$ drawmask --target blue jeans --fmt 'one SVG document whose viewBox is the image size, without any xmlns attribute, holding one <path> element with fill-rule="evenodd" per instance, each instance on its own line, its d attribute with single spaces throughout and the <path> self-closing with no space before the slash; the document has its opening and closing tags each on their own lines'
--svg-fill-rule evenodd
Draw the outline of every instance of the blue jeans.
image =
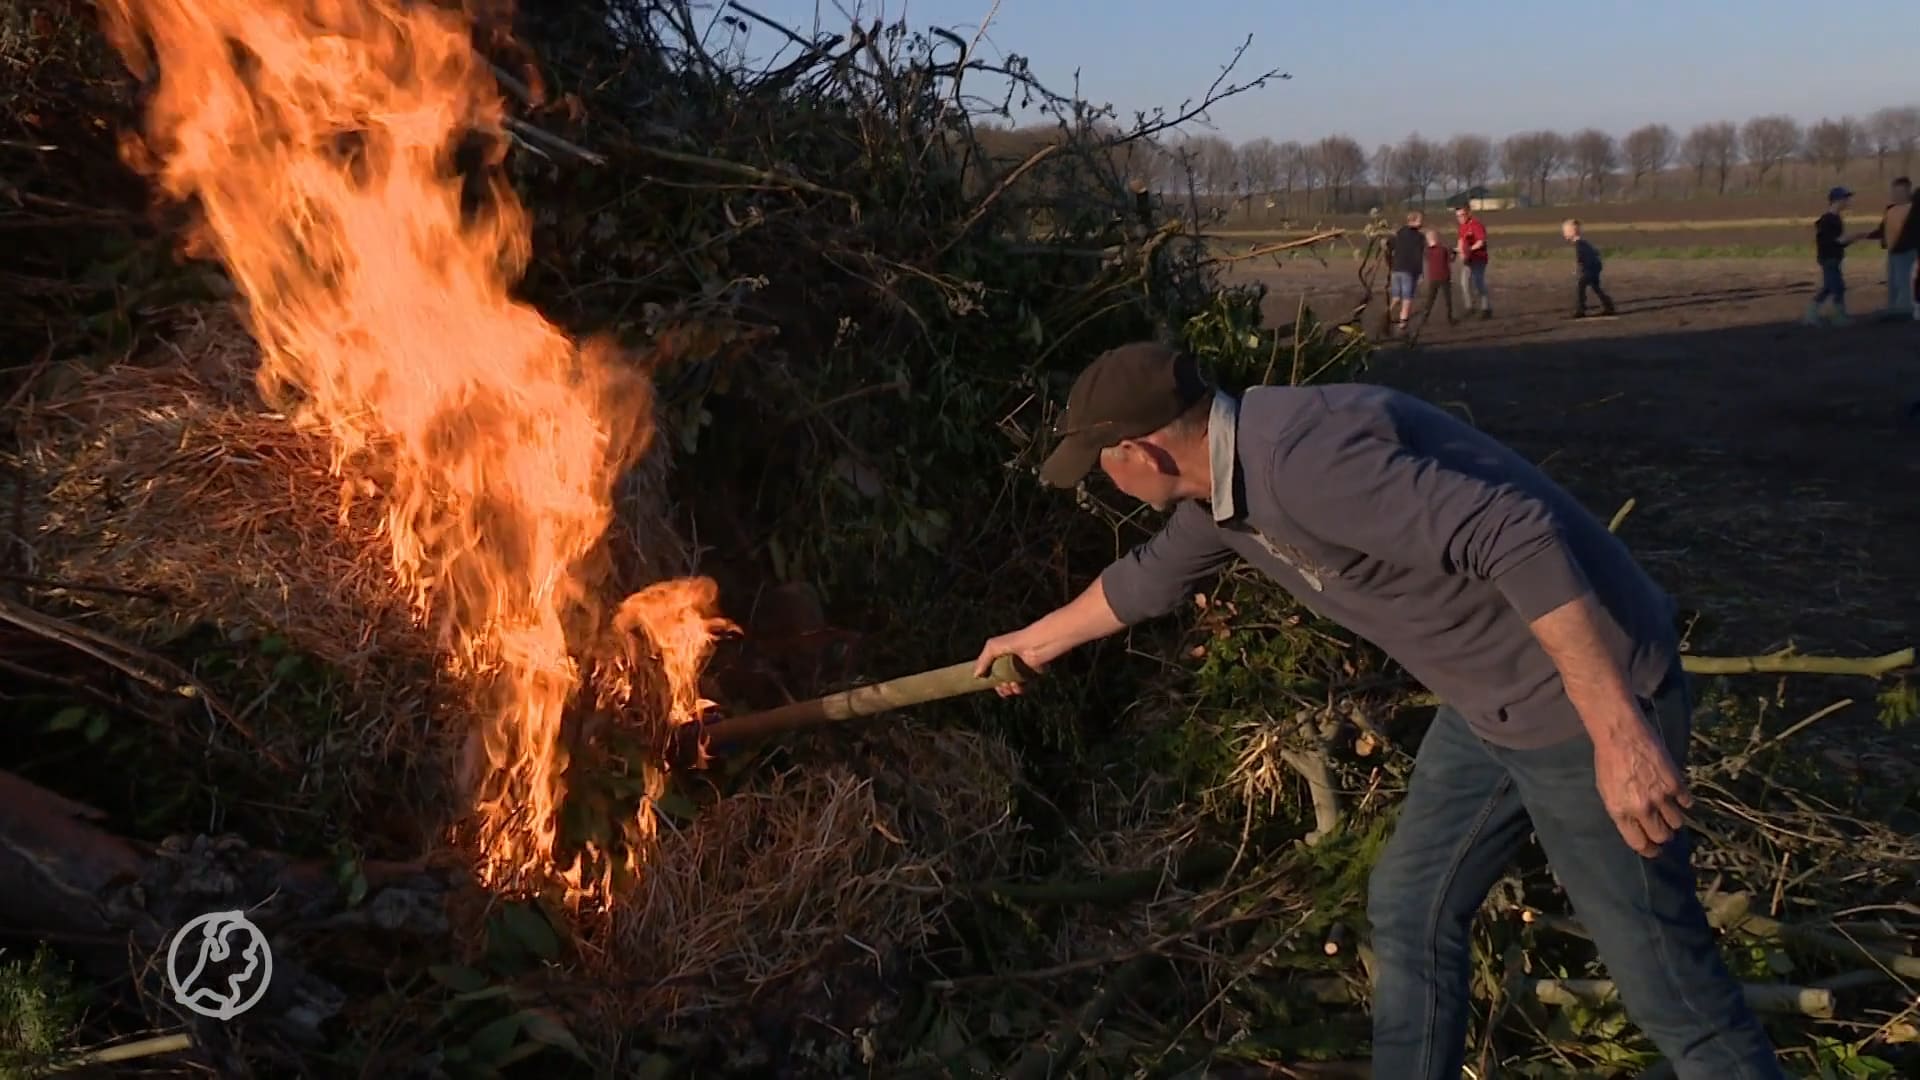
<svg viewBox="0 0 1920 1080">
<path fill-rule="evenodd" d="M 1841 261 L 1836 259 L 1823 259 L 1818 262 L 1821 272 L 1821 287 L 1813 301 L 1816 306 L 1831 298 L 1837 307 L 1844 309 L 1846 285 Z"/>
<path fill-rule="evenodd" d="M 1654 860 L 1641 857 L 1623 841 L 1597 794 L 1592 742 L 1583 734 L 1541 750 L 1513 750 L 1490 745 L 1472 733 L 1460 713 L 1443 707 L 1418 751 L 1409 793 L 1396 828 L 1371 876 L 1368 906 L 1375 960 L 1373 1075 L 1384 1080 L 1459 1080 L 1470 1007 L 1470 925 L 1483 900 L 1533 831 L 1615 984 L 1631 1017 L 1675 1066 L 1680 1080 L 1785 1080 L 1766 1035 L 1725 967 L 1696 891 L 1687 833 L 1678 834 Z M 1677 763 L 1685 760 L 1691 709 L 1685 675 L 1676 673 L 1655 700 L 1643 702 Z"/>
<path fill-rule="evenodd" d="M 1389 290 L 1390 300 L 1412 302 L 1416 297 L 1416 284 L 1419 276 L 1408 272 L 1400 271 L 1392 271 L 1390 275 Z"/>
<path fill-rule="evenodd" d="M 1491 305 L 1486 282 L 1487 262 L 1469 262 L 1465 264 L 1466 274 L 1463 279 L 1463 288 L 1465 305 L 1468 311 L 1479 308 L 1490 311 Z"/>
<path fill-rule="evenodd" d="M 1909 251 L 1900 253 L 1889 253 L 1887 257 L 1888 295 L 1887 307 L 1889 312 L 1910 314 L 1920 319 L 1920 307 L 1916 307 L 1914 278 L 1917 252 Z"/>
</svg>

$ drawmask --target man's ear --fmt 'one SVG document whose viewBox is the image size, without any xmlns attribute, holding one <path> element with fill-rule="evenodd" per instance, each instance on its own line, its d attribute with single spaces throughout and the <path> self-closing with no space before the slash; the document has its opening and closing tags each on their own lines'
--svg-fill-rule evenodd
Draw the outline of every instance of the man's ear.
<svg viewBox="0 0 1920 1080">
<path fill-rule="evenodd" d="M 1178 467 L 1172 454 L 1159 440 L 1159 432 L 1151 435 L 1125 440 L 1117 446 L 1137 460 L 1141 460 L 1151 465 L 1156 471 L 1169 476 L 1178 475 Z"/>
</svg>

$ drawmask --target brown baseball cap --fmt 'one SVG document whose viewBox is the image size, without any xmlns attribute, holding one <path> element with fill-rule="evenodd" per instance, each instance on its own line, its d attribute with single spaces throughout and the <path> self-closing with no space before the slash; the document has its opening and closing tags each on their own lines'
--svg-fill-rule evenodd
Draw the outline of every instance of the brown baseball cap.
<svg viewBox="0 0 1920 1080">
<path fill-rule="evenodd" d="M 1143 437 L 1170 424 L 1210 392 L 1191 356 L 1154 342 L 1140 342 L 1114 348 L 1096 358 L 1077 377 L 1053 432 L 1058 442 L 1040 469 L 1041 480 L 1052 487 L 1073 488 L 1092 470 L 1103 450 L 1127 439 Z"/>
</svg>

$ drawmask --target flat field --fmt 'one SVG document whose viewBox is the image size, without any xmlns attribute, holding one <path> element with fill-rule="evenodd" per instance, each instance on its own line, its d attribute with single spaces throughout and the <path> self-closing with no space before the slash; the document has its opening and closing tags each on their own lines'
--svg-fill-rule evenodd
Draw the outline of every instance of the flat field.
<svg viewBox="0 0 1920 1080">
<path fill-rule="evenodd" d="M 1920 396 L 1920 324 L 1861 320 L 1846 328 L 1797 325 L 1816 278 L 1810 259 L 1627 260 L 1607 268 L 1607 285 L 1621 309 L 1617 319 L 1571 321 L 1571 262 L 1496 259 L 1488 277 L 1497 317 L 1447 326 L 1443 315 L 1417 335 L 1415 347 L 1389 346 L 1370 378 L 1466 408 L 1476 423 L 1528 454 L 1601 514 L 1635 499 L 1621 535 L 1698 618 L 1695 648 L 1711 652 L 1795 644 L 1810 652 L 1879 652 L 1920 640 L 1920 426 L 1904 414 Z M 1291 261 L 1279 267 L 1241 264 L 1236 272 L 1269 285 L 1269 319 L 1288 323 L 1303 298 L 1328 317 L 1345 317 L 1360 296 L 1351 257 Z M 1871 313 L 1885 297 L 1880 259 L 1850 260 L 1855 313 Z M 1378 292 L 1362 323 L 1376 327 L 1381 307 Z"/>
<path fill-rule="evenodd" d="M 1630 257 L 1701 258 L 1749 256 L 1781 256 L 1812 252 L 1812 222 L 1826 207 L 1819 195 L 1768 195 L 1718 199 L 1633 201 L 1522 208 L 1482 213 L 1495 249 L 1508 257 L 1549 257 L 1565 249 L 1558 235 L 1561 221 L 1574 216 L 1584 223 L 1590 239 L 1609 255 Z M 1209 232 L 1226 251 L 1244 250 L 1253 245 L 1300 237 L 1321 228 L 1344 228 L 1357 232 L 1367 224 L 1364 213 L 1286 219 L 1256 210 L 1251 215 L 1237 214 Z M 1847 215 L 1849 230 L 1870 229 L 1886 203 L 1877 187 L 1859 190 Z M 1445 231 L 1453 225 L 1451 213 L 1435 199 L 1427 211 L 1429 222 Z M 1389 219 L 1398 222 L 1399 211 L 1389 211 Z"/>
</svg>

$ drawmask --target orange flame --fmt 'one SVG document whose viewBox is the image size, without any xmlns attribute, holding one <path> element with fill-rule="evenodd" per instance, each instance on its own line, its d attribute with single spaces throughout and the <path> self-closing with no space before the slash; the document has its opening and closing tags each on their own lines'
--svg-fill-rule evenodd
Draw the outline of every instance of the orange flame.
<svg viewBox="0 0 1920 1080">
<path fill-rule="evenodd" d="M 297 400 L 297 416 L 333 439 L 336 470 L 363 469 L 385 478 L 385 531 L 398 581 L 441 637 L 451 668 L 480 689 L 484 762 L 475 802 L 482 876 L 504 886 L 552 880 L 565 761 L 561 721 L 583 678 L 575 657 L 607 632 L 602 541 L 612 515 L 614 483 L 651 440 L 651 381 L 602 343 L 577 344 L 509 293 L 531 256 L 528 217 L 495 169 L 483 211 L 465 211 L 453 150 L 467 131 L 499 131 L 503 106 L 486 66 L 470 48 L 471 21 L 461 12 L 384 0 L 104 0 L 109 35 L 138 75 L 156 65 L 145 143 L 128 139 L 129 160 L 155 175 L 166 195 L 196 199 L 203 218 L 193 248 L 221 259 L 242 293 L 262 355 L 258 382 L 271 400 Z M 629 597 L 614 620 L 616 632 L 645 635 L 665 667 L 673 722 L 690 721 L 701 707 L 696 686 L 715 628 L 711 582 L 681 582 Z"/>
</svg>

